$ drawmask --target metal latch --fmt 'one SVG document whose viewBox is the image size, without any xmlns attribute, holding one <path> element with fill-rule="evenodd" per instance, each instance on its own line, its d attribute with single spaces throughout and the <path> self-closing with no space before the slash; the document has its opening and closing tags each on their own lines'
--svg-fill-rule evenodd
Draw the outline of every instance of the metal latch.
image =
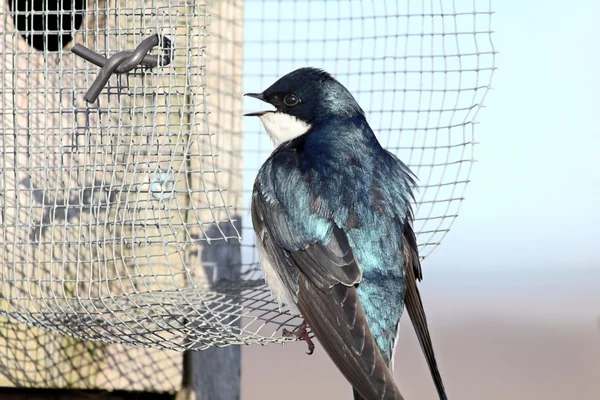
<svg viewBox="0 0 600 400">
<path fill-rule="evenodd" d="M 114 74 L 120 74 L 129 72 L 140 65 L 150 68 L 169 65 L 173 58 L 173 50 L 171 40 L 166 37 L 155 34 L 145 39 L 132 51 L 122 51 L 115 54 L 109 58 L 107 58 L 80 44 L 75 44 L 72 48 L 72 53 L 102 68 L 98 75 L 86 93 L 84 98 L 87 102 L 91 103 L 95 102 L 110 78 Z M 148 55 L 151 49 L 158 45 L 163 48 L 164 52 L 162 56 L 154 55 Z"/>
</svg>

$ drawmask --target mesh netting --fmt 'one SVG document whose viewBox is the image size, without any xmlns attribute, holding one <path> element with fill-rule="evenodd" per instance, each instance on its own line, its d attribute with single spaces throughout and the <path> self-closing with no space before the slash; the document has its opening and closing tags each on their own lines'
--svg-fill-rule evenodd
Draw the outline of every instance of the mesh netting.
<svg viewBox="0 0 600 400">
<path fill-rule="evenodd" d="M 175 392 L 181 389 L 183 366 L 183 354 L 178 352 L 119 345 L 111 345 L 99 342 L 84 341 L 65 335 L 61 335 L 24 324 L 8 321 L 6 317 L 0 317 L 0 387 L 22 387 L 119 390 L 165 392 Z M 91 398 L 82 394 L 82 398 Z"/>
<path fill-rule="evenodd" d="M 79 338 L 178 350 L 290 340 L 281 336 L 281 327 L 294 328 L 298 319 L 275 305 L 261 277 L 249 214 L 250 190 L 259 166 L 274 148 L 256 118 L 243 121 L 242 91 L 261 92 L 278 77 L 298 67 L 310 65 L 327 69 L 354 93 L 382 143 L 409 164 L 420 179 L 416 225 L 422 256 L 428 255 L 442 240 L 458 213 L 474 159 L 473 153 L 475 117 L 488 91 L 494 68 L 494 51 L 491 41 L 491 6 L 487 0 L 461 3 L 445 0 L 435 2 L 273 1 L 219 2 L 95 0 L 75 0 L 68 10 L 62 1 L 48 1 L 38 9 L 29 1 L 9 0 L 0 3 L 0 132 L 1 136 L 0 311 L 17 320 Z M 121 57 L 121 70 L 115 67 L 96 99 L 88 96 L 102 66 Z M 157 40 L 127 72 L 125 65 L 139 44 L 153 35 Z M 76 43 L 99 55 L 87 61 L 70 51 Z"/>
</svg>

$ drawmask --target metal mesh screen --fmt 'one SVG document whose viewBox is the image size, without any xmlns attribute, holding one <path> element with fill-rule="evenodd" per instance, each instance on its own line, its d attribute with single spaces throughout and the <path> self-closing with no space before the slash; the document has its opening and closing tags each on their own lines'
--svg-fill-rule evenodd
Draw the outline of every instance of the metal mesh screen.
<svg viewBox="0 0 600 400">
<path fill-rule="evenodd" d="M 391 2 L 321 1 L 212 1 L 155 0 L 135 3 L 123 0 L 80 0 L 67 7 L 60 1 L 48 1 L 38 9 L 29 1 L 7 0 L 0 2 L 0 126 L 1 132 L 0 310 L 19 321 L 86 339 L 176 349 L 281 341 L 280 328 L 296 326 L 296 319 L 274 305 L 260 275 L 248 211 L 250 189 L 258 167 L 273 148 L 257 121 L 247 120 L 242 130 L 242 91 L 260 91 L 286 72 L 306 64 L 328 69 L 355 94 L 383 144 L 411 166 L 420 179 L 416 230 L 424 257 L 439 244 L 458 213 L 473 161 L 475 117 L 488 91 L 494 68 L 494 51 L 491 41 L 491 7 L 488 1 Z M 147 56 L 169 61 L 132 67 L 128 72 L 113 71 L 96 100 L 87 97 L 102 65 L 123 51 L 132 51 L 152 34 L 160 39 Z M 95 64 L 70 52 L 76 42 L 102 56 Z"/>
<path fill-rule="evenodd" d="M 182 353 L 119 345 L 109 345 L 99 342 L 82 341 L 72 337 L 58 334 L 12 321 L 8 321 L 6 317 L 0 317 L 0 387 L 14 386 L 19 387 L 85 389 L 119 390 L 165 392 L 175 392 L 181 389 L 182 363 Z"/>
</svg>

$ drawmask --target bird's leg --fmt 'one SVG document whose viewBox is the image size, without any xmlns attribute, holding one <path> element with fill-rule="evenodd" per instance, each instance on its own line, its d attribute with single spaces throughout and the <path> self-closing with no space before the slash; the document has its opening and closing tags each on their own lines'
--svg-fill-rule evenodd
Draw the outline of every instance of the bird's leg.
<svg viewBox="0 0 600 400">
<path fill-rule="evenodd" d="M 312 355 L 314 351 L 315 347 L 314 343 L 311 339 L 307 330 L 308 324 L 304 319 L 302 324 L 292 331 L 288 331 L 287 329 L 283 329 L 283 337 L 290 337 L 294 336 L 297 338 L 306 342 L 308 346 L 308 350 L 307 354 Z"/>
</svg>

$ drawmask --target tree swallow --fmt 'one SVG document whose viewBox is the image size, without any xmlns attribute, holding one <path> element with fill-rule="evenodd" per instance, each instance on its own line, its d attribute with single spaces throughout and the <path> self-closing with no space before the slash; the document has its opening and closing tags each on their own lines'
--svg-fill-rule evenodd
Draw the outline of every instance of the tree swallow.
<svg viewBox="0 0 600 400">
<path fill-rule="evenodd" d="M 416 280 L 423 279 L 416 240 L 412 226 L 413 216 L 410 202 L 413 198 L 414 176 L 407 166 L 380 145 L 366 119 L 365 114 L 350 92 L 327 72 L 313 68 L 301 68 L 284 76 L 263 92 L 246 94 L 273 105 L 276 109 L 246 114 L 259 117 L 277 147 L 259 170 L 253 188 L 251 214 L 265 279 L 275 298 L 306 319 L 298 334 L 309 340 L 305 327 L 307 323 L 332 360 L 353 387 L 355 400 L 397 400 L 403 398 L 393 379 L 392 371 L 400 318 L 406 306 L 429 366 L 440 399 L 448 399 L 438 369 Z"/>
</svg>

